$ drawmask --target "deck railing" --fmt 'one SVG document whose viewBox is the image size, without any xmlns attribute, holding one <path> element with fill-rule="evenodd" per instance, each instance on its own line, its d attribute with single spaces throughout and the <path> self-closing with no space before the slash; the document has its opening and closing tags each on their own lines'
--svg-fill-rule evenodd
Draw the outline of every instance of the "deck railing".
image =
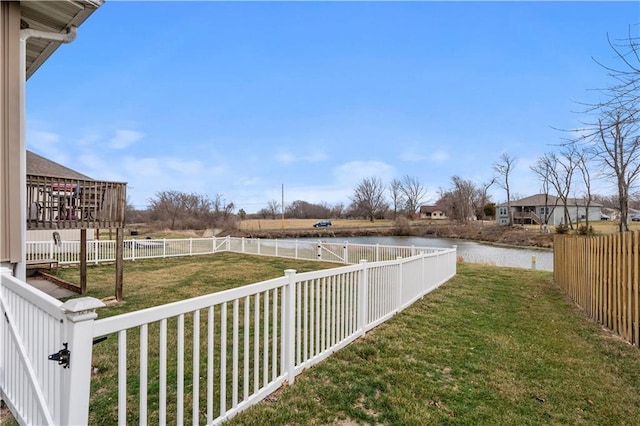
<svg viewBox="0 0 640 426">
<path fill-rule="evenodd" d="M 126 200 L 126 183 L 76 179 L 66 179 L 35 175 L 27 175 L 27 229 L 108 228 L 122 227 L 124 223 L 124 216 Z"/>
</svg>

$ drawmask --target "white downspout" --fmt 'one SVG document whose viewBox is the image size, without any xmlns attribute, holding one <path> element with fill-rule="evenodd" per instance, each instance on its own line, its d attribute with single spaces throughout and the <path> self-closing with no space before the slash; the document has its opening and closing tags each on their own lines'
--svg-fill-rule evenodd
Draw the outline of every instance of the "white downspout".
<svg viewBox="0 0 640 426">
<path fill-rule="evenodd" d="M 26 88 L 26 46 L 28 38 L 34 38 L 55 41 L 63 43 L 70 43 L 75 39 L 77 32 L 77 28 L 73 26 L 68 28 L 66 33 L 61 33 L 49 32 L 32 29 L 24 29 L 20 30 L 20 86 L 19 91 L 20 125 L 20 162 L 19 166 L 20 170 L 20 218 L 21 222 L 20 226 L 21 242 L 21 260 L 15 265 L 14 276 L 22 281 L 26 281 L 26 232 L 27 214 L 26 205 L 27 201 L 26 186 L 26 104 L 25 100 Z"/>
</svg>

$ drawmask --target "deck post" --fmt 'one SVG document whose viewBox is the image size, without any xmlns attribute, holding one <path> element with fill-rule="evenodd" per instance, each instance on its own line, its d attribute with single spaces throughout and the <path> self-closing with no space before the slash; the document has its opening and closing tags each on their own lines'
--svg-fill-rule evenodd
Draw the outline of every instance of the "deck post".
<svg viewBox="0 0 640 426">
<path fill-rule="evenodd" d="M 123 260 L 124 244 L 123 228 L 117 228 L 116 233 L 116 288 L 115 295 L 117 301 L 123 301 L 123 274 L 124 264 Z"/>
</svg>

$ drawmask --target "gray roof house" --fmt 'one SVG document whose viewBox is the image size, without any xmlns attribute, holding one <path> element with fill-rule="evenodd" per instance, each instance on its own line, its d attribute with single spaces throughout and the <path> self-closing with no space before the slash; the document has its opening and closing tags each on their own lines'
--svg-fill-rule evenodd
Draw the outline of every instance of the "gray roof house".
<svg viewBox="0 0 640 426">
<path fill-rule="evenodd" d="M 68 179 L 93 180 L 92 178 L 53 161 L 27 150 L 26 153 L 26 162 L 27 174 Z"/>
<path fill-rule="evenodd" d="M 425 205 L 420 207 L 419 211 L 420 219 L 443 220 L 448 219 L 446 213 L 443 209 L 436 205 Z"/>
<path fill-rule="evenodd" d="M 567 218 L 565 215 L 562 200 L 558 197 L 546 194 L 538 194 L 517 200 L 511 201 L 510 206 L 514 224 L 539 224 L 558 225 L 568 223 L 577 223 L 587 220 L 587 203 L 585 199 L 571 198 L 568 199 L 568 207 Z M 496 218 L 497 224 L 509 224 L 509 214 L 506 202 L 497 206 Z M 601 220 L 603 205 L 592 201 L 589 205 L 589 221 L 597 221 Z"/>
</svg>

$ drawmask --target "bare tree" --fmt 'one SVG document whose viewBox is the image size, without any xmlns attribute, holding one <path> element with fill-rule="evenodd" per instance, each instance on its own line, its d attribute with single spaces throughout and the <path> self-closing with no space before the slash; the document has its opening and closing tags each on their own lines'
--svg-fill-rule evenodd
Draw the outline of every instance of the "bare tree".
<svg viewBox="0 0 640 426">
<path fill-rule="evenodd" d="M 402 182 L 397 179 L 393 179 L 389 185 L 389 193 L 393 210 L 393 220 L 396 220 L 397 216 L 398 210 L 405 202 L 402 189 Z"/>
<path fill-rule="evenodd" d="M 492 176 L 489 181 L 485 182 L 477 189 L 478 193 L 477 204 L 475 207 L 476 214 L 480 216 L 484 221 L 487 217 L 485 207 L 489 201 L 490 198 L 487 193 L 490 187 L 496 183 L 496 178 Z"/>
<path fill-rule="evenodd" d="M 628 116 L 623 115 L 621 111 L 606 111 L 598 121 L 598 136 L 592 140 L 593 153 L 606 167 L 608 171 L 607 175 L 611 177 L 617 184 L 619 206 L 621 215 L 619 228 L 620 232 L 629 231 L 628 214 L 631 188 L 635 185 L 640 176 L 640 138 L 637 134 L 637 123 Z"/>
<path fill-rule="evenodd" d="M 607 33 L 607 41 L 619 62 L 617 66 L 610 66 L 594 59 L 594 61 L 604 68 L 612 79 L 613 83 L 601 92 L 603 100 L 599 104 L 592 105 L 590 111 L 613 110 L 625 111 L 629 117 L 634 121 L 638 121 L 638 116 L 640 101 L 640 38 L 631 35 L 631 27 L 626 38 L 612 40 Z"/>
<path fill-rule="evenodd" d="M 311 218 L 320 219 L 326 219 L 331 217 L 332 213 L 331 209 L 324 203 L 318 204 L 314 204 L 301 200 L 296 200 L 287 206 L 285 210 L 285 216 L 289 218 L 307 219 Z"/>
<path fill-rule="evenodd" d="M 613 41 L 608 37 L 609 43 L 619 62 L 617 66 L 609 66 L 597 61 L 607 72 L 612 79 L 612 84 L 600 91 L 602 101 L 594 105 L 588 105 L 586 113 L 594 115 L 596 119 L 586 123 L 584 128 L 575 130 L 581 135 L 571 142 L 586 144 L 591 150 L 593 156 L 602 166 L 605 176 L 615 182 L 618 194 L 618 207 L 621 215 L 619 227 L 620 232 L 629 231 L 628 220 L 629 204 L 635 187 L 640 179 L 640 138 L 638 134 L 640 119 L 640 39 L 631 35 L 631 30 L 628 36 L 621 40 Z"/>
<path fill-rule="evenodd" d="M 580 173 L 584 187 L 584 198 L 586 202 L 585 213 L 585 229 L 589 230 L 589 216 L 591 204 L 593 200 L 592 187 L 592 182 L 590 168 L 590 158 L 587 150 L 583 150 L 577 153 L 576 160 L 576 168 Z"/>
<path fill-rule="evenodd" d="M 553 197 L 553 203 L 551 203 L 550 194 L 551 178 L 553 163 L 553 159 L 551 158 L 551 154 L 546 154 L 537 160 L 536 164 L 530 168 L 539 178 L 541 182 L 541 189 L 544 196 L 544 209 L 542 213 L 542 223 L 540 224 L 542 229 L 547 229 L 550 217 L 552 216 L 557 204 L 558 197 Z"/>
<path fill-rule="evenodd" d="M 344 203 L 340 202 L 337 202 L 331 209 L 331 216 L 335 218 L 342 218 L 343 214 L 344 214 L 345 208 Z"/>
<path fill-rule="evenodd" d="M 381 180 L 375 177 L 371 177 L 369 178 L 364 178 L 358 186 L 354 189 L 354 193 L 351 199 L 355 210 L 359 211 L 373 222 L 377 216 L 381 215 L 387 207 L 387 204 L 384 197 L 384 186 Z"/>
<path fill-rule="evenodd" d="M 214 201 L 210 204 L 213 208 L 213 225 L 218 227 L 227 225 L 227 223 L 230 219 L 232 215 L 236 205 L 232 202 L 225 199 L 222 194 L 216 194 Z"/>
<path fill-rule="evenodd" d="M 506 191 L 509 226 L 513 226 L 513 214 L 511 210 L 510 178 L 516 163 L 517 159 L 511 156 L 507 153 L 503 153 L 493 166 L 493 170 L 499 175 L 499 179 L 497 180 L 497 184 Z"/>
<path fill-rule="evenodd" d="M 417 178 L 405 175 L 401 182 L 401 191 L 404 199 L 406 212 L 412 216 L 426 197 L 427 193 L 427 189 L 423 186 Z"/>
<path fill-rule="evenodd" d="M 548 182 L 554 189 L 558 196 L 563 208 L 564 223 L 573 229 L 573 223 L 569 208 L 569 195 L 571 194 L 574 175 L 577 165 L 577 152 L 574 147 L 571 146 L 564 150 L 559 155 L 555 153 L 545 153 L 538 161 L 541 165 L 541 169 L 548 173 Z"/>
<path fill-rule="evenodd" d="M 205 196 L 197 194 L 190 194 L 178 191 L 169 190 L 156 193 L 155 198 L 150 200 L 149 213 L 150 211 L 150 219 L 163 225 L 171 229 L 196 229 L 204 227 L 213 222 L 214 216 L 212 210 L 212 202 Z"/>
<path fill-rule="evenodd" d="M 452 191 L 453 211 L 453 219 L 466 223 L 475 213 L 474 199 L 477 194 L 477 189 L 471 180 L 466 180 L 458 176 L 452 176 L 453 189 Z"/>
<path fill-rule="evenodd" d="M 280 211 L 280 203 L 276 200 L 270 200 L 267 205 L 267 210 L 271 218 L 275 220 L 277 216 Z"/>
</svg>

